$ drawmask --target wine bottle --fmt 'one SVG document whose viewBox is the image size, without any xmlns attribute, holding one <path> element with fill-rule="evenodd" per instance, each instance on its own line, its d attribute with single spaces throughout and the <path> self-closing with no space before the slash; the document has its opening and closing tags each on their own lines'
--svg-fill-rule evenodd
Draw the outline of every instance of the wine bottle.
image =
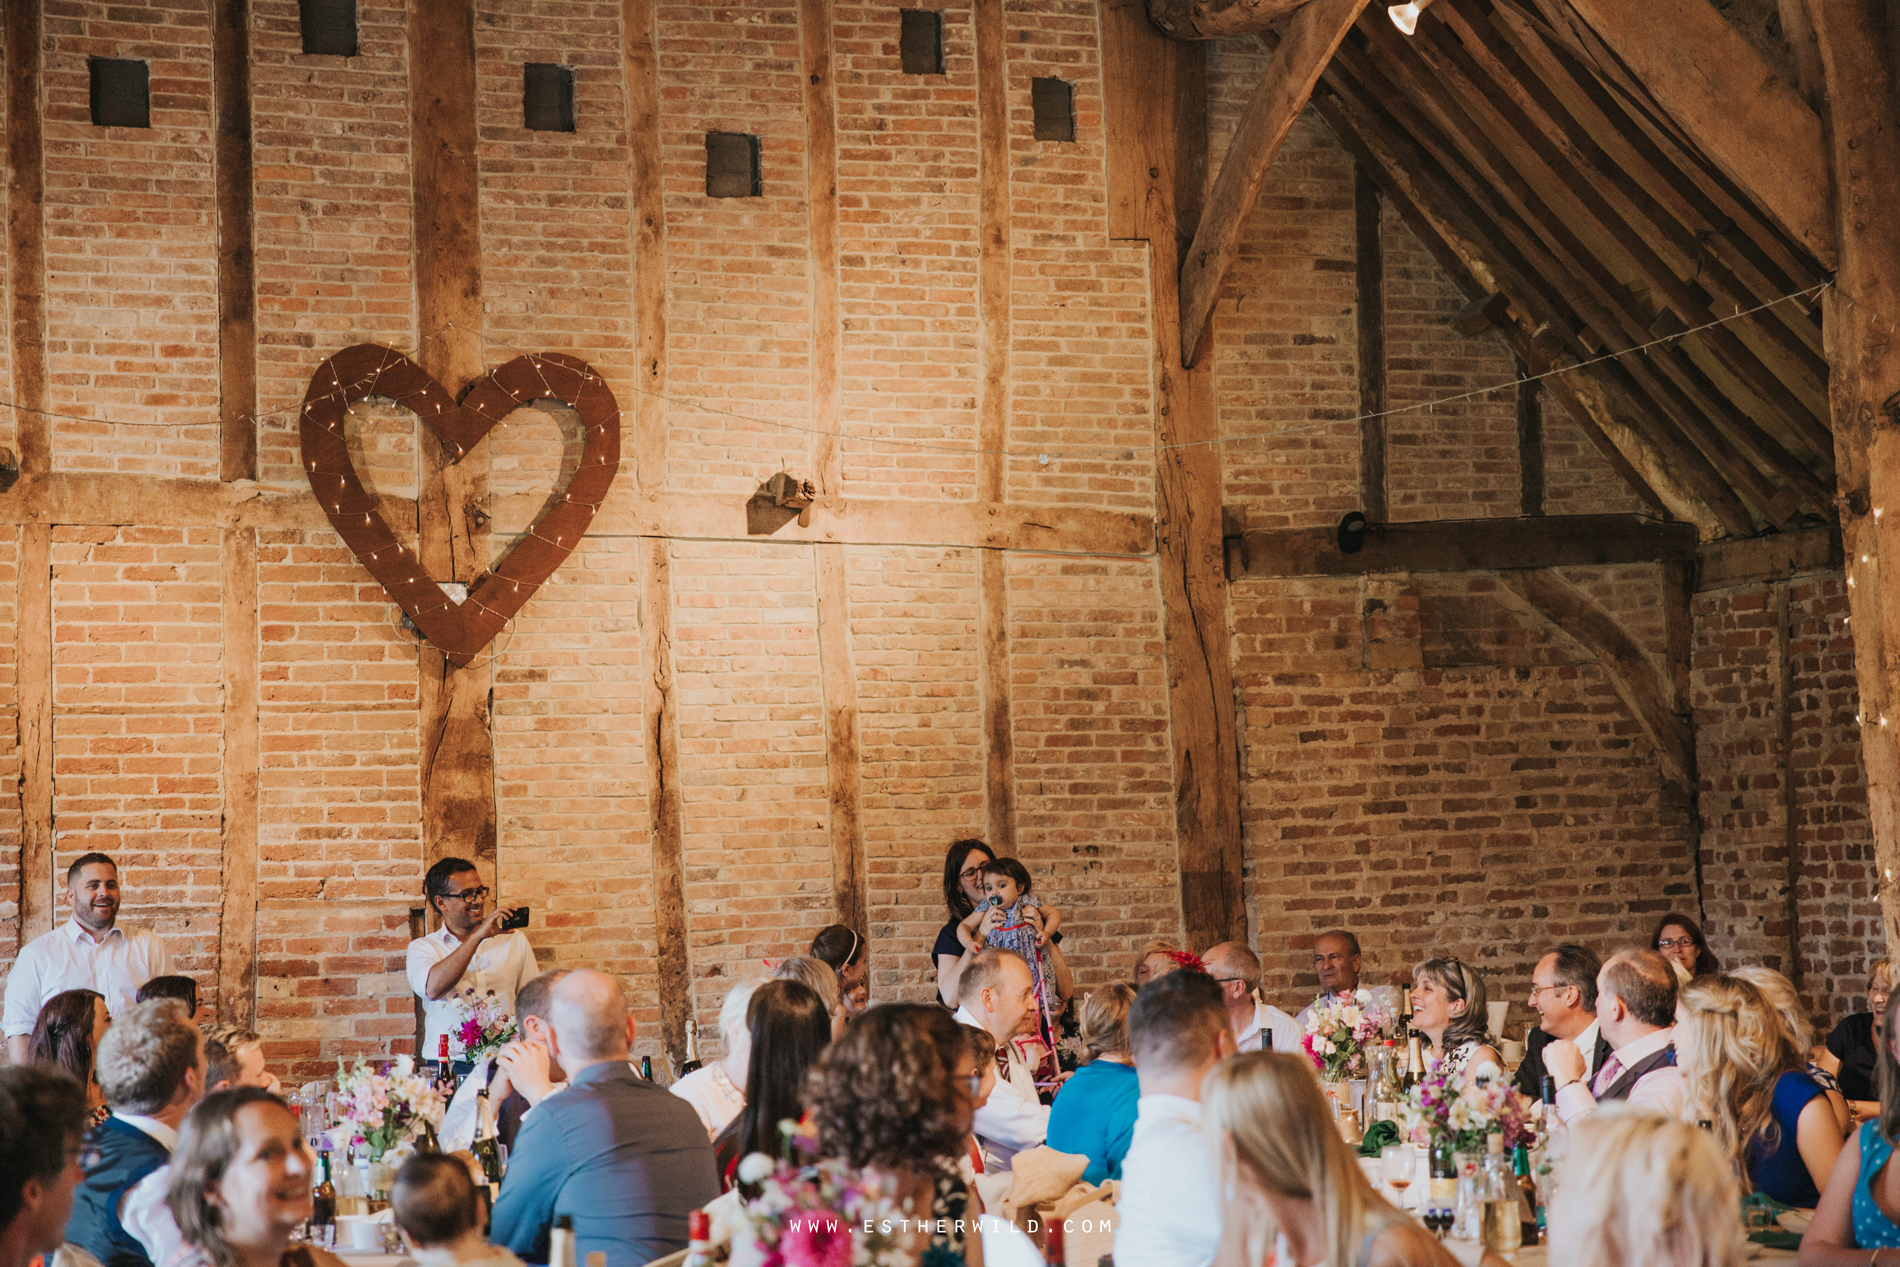
<svg viewBox="0 0 1900 1267">
<path fill-rule="evenodd" d="M 576 1243 L 571 1215 L 562 1214 L 554 1216 L 550 1238 L 548 1267 L 578 1267 Z"/>
<path fill-rule="evenodd" d="M 649 1082 L 653 1082 L 651 1056 L 643 1056 L 641 1059 L 640 1076 Z"/>
<path fill-rule="evenodd" d="M 713 1250 L 710 1213 L 701 1208 L 695 1208 L 688 1213 L 688 1234 L 689 1242 L 683 1267 L 707 1267 L 712 1262 Z"/>
<path fill-rule="evenodd" d="M 702 1063 L 697 1054 L 697 1026 L 689 1021 L 687 1026 L 686 1045 L 686 1060 L 679 1066 L 677 1076 L 682 1077 L 702 1067 Z"/>
<path fill-rule="evenodd" d="M 1535 1181 L 1531 1171 L 1528 1146 L 1521 1143 L 1516 1146 L 1513 1156 L 1513 1168 L 1520 1196 L 1521 1244 L 1528 1247 L 1537 1245 L 1541 1226 L 1541 1211 L 1538 1201 Z"/>
<path fill-rule="evenodd" d="M 327 1248 L 334 1244 L 334 1229 L 337 1210 L 337 1193 L 331 1174 L 329 1149 L 325 1149 L 318 1154 L 321 1178 L 313 1190 L 313 1212 L 309 1221 L 311 1232 L 309 1239 L 316 1245 Z"/>
<path fill-rule="evenodd" d="M 1454 1220 L 1457 1192 L 1457 1171 L 1454 1142 L 1449 1133 L 1440 1133 L 1432 1139 L 1429 1156 L 1429 1181 L 1426 1226 L 1442 1235 L 1450 1230 Z"/>
<path fill-rule="evenodd" d="M 503 1175 L 500 1162 L 499 1143 L 495 1133 L 488 1090 L 485 1085 L 477 1091 L 475 1136 L 469 1150 L 481 1166 L 488 1187 L 491 1204 L 497 1199 Z"/>
<path fill-rule="evenodd" d="M 1063 1220 L 1052 1217 L 1044 1222 L 1043 1261 L 1050 1267 L 1066 1267 L 1065 1227 Z"/>
<path fill-rule="evenodd" d="M 1420 1040 L 1414 1035 L 1408 1038 L 1407 1049 L 1407 1064 L 1408 1070 L 1406 1087 L 1408 1091 L 1417 1085 L 1424 1075 L 1425 1071 Z"/>
</svg>

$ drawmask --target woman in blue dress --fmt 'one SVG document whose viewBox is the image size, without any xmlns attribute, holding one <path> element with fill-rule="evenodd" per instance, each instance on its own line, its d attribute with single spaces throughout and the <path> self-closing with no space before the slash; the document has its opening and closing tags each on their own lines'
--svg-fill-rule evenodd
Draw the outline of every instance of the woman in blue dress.
<svg viewBox="0 0 1900 1267">
<path fill-rule="evenodd" d="M 1801 1242 L 1797 1267 L 1897 1267 L 1900 1263 L 1900 1169 L 1888 1164 L 1900 1135 L 1900 1068 L 1891 1038 L 1885 1038 L 1876 1052 L 1875 1080 L 1881 1105 L 1877 1117 L 1862 1124 L 1847 1140 L 1824 1191 L 1814 1217 Z M 1900 994 L 1888 998 L 1882 1020 L 1883 1034 L 1891 1035 L 1900 1003 Z"/>
<path fill-rule="evenodd" d="M 1114 983 L 1098 988 L 1086 997 L 1081 1008 L 1081 1038 L 1091 1057 L 1061 1088 L 1053 1103 L 1046 1138 L 1047 1145 L 1056 1151 L 1086 1156 L 1090 1161 L 1081 1178 L 1092 1185 L 1121 1177 L 1121 1165 L 1132 1140 L 1140 1089 L 1130 1053 L 1127 1019 L 1136 992 L 1124 983 Z"/>
</svg>

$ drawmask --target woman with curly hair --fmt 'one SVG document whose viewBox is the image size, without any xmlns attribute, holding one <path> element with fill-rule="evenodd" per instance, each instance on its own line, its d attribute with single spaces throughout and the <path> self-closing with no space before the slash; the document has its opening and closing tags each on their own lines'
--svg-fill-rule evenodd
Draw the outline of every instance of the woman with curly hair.
<svg viewBox="0 0 1900 1267">
<path fill-rule="evenodd" d="M 1814 1208 L 1841 1149 L 1841 1132 L 1822 1089 L 1805 1071 L 1805 1058 L 1796 1050 L 1779 1015 L 1756 986 L 1734 976 L 1699 976 L 1679 993 L 1674 1042 L 1691 1103 L 1686 1117 L 1707 1123 L 1744 1187 L 1759 1191 L 1786 1205 Z"/>
<path fill-rule="evenodd" d="M 104 995 L 89 989 L 73 989 L 56 994 L 42 1006 L 29 1042 L 29 1061 L 59 1065 L 86 1088 L 91 1125 L 96 1126 L 110 1114 L 95 1075 L 95 1053 L 111 1021 Z"/>
<path fill-rule="evenodd" d="M 315 1163 L 292 1110 L 265 1089 L 248 1087 L 212 1093 L 199 1102 L 184 1119 L 172 1157 L 168 1203 L 185 1248 L 172 1262 L 172 1267 L 342 1267 L 342 1260 L 319 1247 L 291 1244 L 291 1233 L 311 1217 Z"/>
<path fill-rule="evenodd" d="M 1422 960 L 1413 970 L 1413 1026 L 1427 1039 L 1428 1047 L 1425 1053 L 1429 1066 L 1443 1073 L 1469 1078 L 1486 1062 L 1501 1071 L 1504 1063 L 1487 1033 L 1486 991 L 1482 976 L 1455 957 Z"/>
<path fill-rule="evenodd" d="M 981 1235 L 972 1235 L 977 1212 L 973 1195 L 961 1175 L 959 1162 L 971 1132 L 981 1074 L 959 1024 L 940 1008 L 926 1004 L 897 1003 L 872 1006 L 825 1051 L 811 1075 L 806 1098 L 819 1165 L 880 1182 L 914 1218 L 929 1220 L 929 1236 L 912 1242 L 917 1262 L 959 1261 L 981 1267 Z"/>
</svg>

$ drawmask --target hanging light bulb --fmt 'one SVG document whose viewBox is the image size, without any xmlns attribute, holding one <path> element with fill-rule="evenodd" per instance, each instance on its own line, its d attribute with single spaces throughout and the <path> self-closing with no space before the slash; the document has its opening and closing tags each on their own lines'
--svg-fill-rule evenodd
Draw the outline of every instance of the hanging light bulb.
<svg viewBox="0 0 1900 1267">
<path fill-rule="evenodd" d="M 1388 6 L 1388 13 L 1395 25 L 1407 36 L 1412 36 L 1415 32 L 1418 20 L 1423 11 L 1430 6 L 1433 0 L 1407 0 L 1407 2 Z"/>
</svg>

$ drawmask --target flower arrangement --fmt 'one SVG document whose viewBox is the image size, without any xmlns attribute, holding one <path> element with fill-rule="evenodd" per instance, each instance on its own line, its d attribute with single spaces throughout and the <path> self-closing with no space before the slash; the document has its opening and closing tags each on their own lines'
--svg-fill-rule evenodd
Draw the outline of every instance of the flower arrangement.
<svg viewBox="0 0 1900 1267">
<path fill-rule="evenodd" d="M 1329 996 L 1317 1001 L 1306 1024 L 1302 1046 L 1323 1078 L 1330 1080 L 1365 1077 L 1368 1071 L 1367 1047 L 1396 1034 L 1397 1018 L 1391 1010 L 1376 1003 L 1370 991 L 1360 990 L 1349 1001 Z"/>
<path fill-rule="evenodd" d="M 433 1138 L 446 1109 L 445 1101 L 430 1081 L 416 1074 L 412 1057 L 404 1056 L 378 1070 L 359 1057 L 353 1066 L 347 1067 L 338 1059 L 338 1118 L 367 1145 L 371 1161 L 380 1160 L 387 1153 L 405 1143 Z"/>
<path fill-rule="evenodd" d="M 460 1050 L 460 1059 L 473 1063 L 482 1061 L 516 1037 L 517 1023 L 492 990 L 479 994 L 471 987 L 448 996 L 460 1015 L 450 1030 L 451 1046 Z"/>
<path fill-rule="evenodd" d="M 1409 1141 L 1428 1146 L 1436 1135 L 1451 1135 L 1456 1152 L 1483 1152 L 1487 1134 L 1501 1132 L 1507 1152 L 1520 1144 L 1534 1147 L 1543 1129 L 1543 1104 L 1520 1094 L 1495 1066 L 1479 1066 L 1475 1080 L 1467 1086 L 1463 1073 L 1449 1074 L 1433 1070 L 1418 1080 L 1400 1111 L 1399 1121 Z"/>
</svg>

